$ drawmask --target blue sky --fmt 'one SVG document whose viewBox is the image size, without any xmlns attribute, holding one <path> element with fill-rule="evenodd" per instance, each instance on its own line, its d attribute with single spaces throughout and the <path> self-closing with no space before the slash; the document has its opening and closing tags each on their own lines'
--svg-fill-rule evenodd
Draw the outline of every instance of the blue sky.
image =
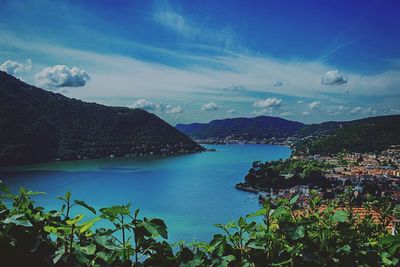
<svg viewBox="0 0 400 267">
<path fill-rule="evenodd" d="M 227 1 L 70 1 L 24 0 L 16 1 L 0 0 L 0 68 L 32 84 L 76 98 L 111 105 L 141 107 L 155 113 L 170 123 L 204 122 L 218 118 L 269 115 L 310 123 L 331 120 L 346 120 L 370 116 L 400 113 L 400 15 L 400 3 L 396 1 Z"/>
</svg>

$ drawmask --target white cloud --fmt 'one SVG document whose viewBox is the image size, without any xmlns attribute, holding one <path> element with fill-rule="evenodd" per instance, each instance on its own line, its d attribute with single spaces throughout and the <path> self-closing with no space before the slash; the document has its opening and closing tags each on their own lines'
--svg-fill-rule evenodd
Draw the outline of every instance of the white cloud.
<svg viewBox="0 0 400 267">
<path fill-rule="evenodd" d="M 367 108 L 358 106 L 358 107 L 353 108 L 350 112 L 355 115 L 374 115 L 378 112 L 376 110 L 370 107 Z"/>
<path fill-rule="evenodd" d="M 308 105 L 310 110 L 318 109 L 320 107 L 321 103 L 318 101 L 314 101 L 316 102 L 313 102 Z"/>
<path fill-rule="evenodd" d="M 340 85 L 346 83 L 347 83 L 348 79 L 347 76 L 341 73 L 337 70 L 329 70 L 331 71 L 327 71 L 322 77 L 321 80 L 321 84 L 326 85 Z"/>
<path fill-rule="evenodd" d="M 196 44 L 202 43 L 198 47 L 202 46 L 206 49 L 214 49 L 218 47 L 223 49 L 233 47 L 235 40 L 235 35 L 230 27 L 226 27 L 215 30 L 211 28 L 207 28 L 202 25 L 199 25 L 196 21 L 192 20 L 167 1 L 162 2 L 160 1 L 155 4 L 153 15 L 154 22 L 155 21 L 166 29 L 175 32 L 177 36 L 182 37 L 186 40 L 191 41 Z"/>
<path fill-rule="evenodd" d="M 281 99 L 273 98 L 268 98 L 264 100 L 259 100 L 255 102 L 254 102 L 253 106 L 255 107 L 262 108 L 277 108 L 281 106 L 282 101 Z"/>
<path fill-rule="evenodd" d="M 224 91 L 240 92 L 242 92 L 246 90 L 244 86 L 242 85 L 232 85 L 228 87 L 221 89 Z"/>
<path fill-rule="evenodd" d="M 28 59 L 24 64 L 9 60 L 5 61 L 4 63 L 0 65 L 0 70 L 4 71 L 11 75 L 15 75 L 13 76 L 23 73 L 21 72 L 26 72 L 31 70 L 32 68 L 32 63 L 31 59 Z"/>
<path fill-rule="evenodd" d="M 238 112 L 234 109 L 232 108 L 226 111 L 228 112 L 226 113 L 231 114 L 237 114 Z"/>
<path fill-rule="evenodd" d="M 143 109 L 149 111 L 153 111 L 160 110 L 162 105 L 154 103 L 145 99 L 140 99 L 136 101 L 133 104 L 128 106 L 130 108 L 138 108 Z"/>
<path fill-rule="evenodd" d="M 166 113 L 169 114 L 176 114 L 183 113 L 184 111 L 184 110 L 181 105 L 173 106 L 168 105 L 166 108 Z"/>
<path fill-rule="evenodd" d="M 302 115 L 306 116 L 310 115 L 310 112 L 306 111 L 305 111 L 301 113 Z"/>
<path fill-rule="evenodd" d="M 167 114 L 179 114 L 184 112 L 184 110 L 181 105 L 174 106 L 172 105 L 165 105 L 153 102 L 143 98 L 139 99 L 132 104 L 127 107 L 132 108 L 138 108 L 153 112 L 164 112 Z"/>
<path fill-rule="evenodd" d="M 219 106 L 214 102 L 210 102 L 208 103 L 203 105 L 201 109 L 201 110 L 206 111 L 211 111 L 218 110 L 219 108 Z"/>
<path fill-rule="evenodd" d="M 303 104 L 305 102 L 301 100 L 299 100 L 298 99 L 297 104 Z"/>
<path fill-rule="evenodd" d="M 35 78 L 39 85 L 52 89 L 64 87 L 80 87 L 85 85 L 90 78 L 86 71 L 77 67 L 70 68 L 65 65 L 56 65 L 54 66 L 45 68 L 40 72 L 35 75 Z"/>
</svg>

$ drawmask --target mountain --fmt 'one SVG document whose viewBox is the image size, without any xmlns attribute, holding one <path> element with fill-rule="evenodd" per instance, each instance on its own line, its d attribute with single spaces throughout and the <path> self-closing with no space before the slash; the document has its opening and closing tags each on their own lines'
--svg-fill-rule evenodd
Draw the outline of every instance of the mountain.
<svg viewBox="0 0 400 267">
<path fill-rule="evenodd" d="M 263 116 L 252 118 L 240 118 L 217 120 L 206 123 L 179 124 L 175 127 L 182 132 L 194 138 L 201 139 L 213 138 L 214 139 L 222 139 L 228 136 L 233 136 L 238 137 L 242 140 L 261 139 L 267 139 L 268 143 L 273 138 L 283 139 L 287 137 L 292 137 L 291 144 L 295 139 L 294 149 L 296 154 L 330 154 L 343 151 L 358 152 L 371 152 L 380 151 L 388 148 L 392 145 L 400 145 L 400 115 L 390 115 L 384 116 L 372 117 L 350 121 L 330 121 L 317 124 L 310 124 L 306 125 L 299 122 L 285 120 L 280 118 Z"/>
<path fill-rule="evenodd" d="M 305 125 L 295 121 L 291 121 L 276 117 L 264 116 L 259 116 L 252 118 L 234 118 L 218 120 L 214 120 L 208 123 L 179 124 L 175 127 L 182 132 L 194 138 L 202 139 L 209 138 L 222 138 L 233 135 L 250 139 L 255 138 L 271 138 L 273 137 L 280 138 L 294 135 Z"/>
<path fill-rule="evenodd" d="M 66 160 L 85 158 L 98 158 L 111 156 L 138 155 L 157 155 L 187 153 L 205 150 L 185 135 L 153 114 L 140 109 L 131 109 L 123 107 L 110 107 L 94 103 L 89 103 L 70 98 L 29 85 L 0 70 L 0 165 L 49 161 L 57 159 Z"/>
<path fill-rule="evenodd" d="M 319 124 L 308 125 L 301 129 L 299 133 L 301 140 L 296 144 L 295 149 L 297 153 L 316 154 L 331 154 L 343 151 L 356 152 L 370 152 L 381 151 L 388 148 L 392 145 L 400 145 L 400 115 L 390 115 L 386 116 L 371 117 L 352 121 L 342 122 L 327 122 Z"/>
</svg>

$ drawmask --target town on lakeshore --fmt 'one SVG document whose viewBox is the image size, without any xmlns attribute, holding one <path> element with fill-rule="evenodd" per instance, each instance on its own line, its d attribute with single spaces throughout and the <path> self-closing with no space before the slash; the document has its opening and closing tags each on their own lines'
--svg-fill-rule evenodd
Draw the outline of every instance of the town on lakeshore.
<svg viewBox="0 0 400 267">
<path fill-rule="evenodd" d="M 248 182 L 236 184 L 236 188 L 242 190 L 259 194 L 259 199 L 261 203 L 267 198 L 275 198 L 280 197 L 289 199 L 296 195 L 300 195 L 301 204 L 305 206 L 312 193 L 319 195 L 324 200 L 334 199 L 346 193 L 351 193 L 355 205 L 361 205 L 363 201 L 369 196 L 382 197 L 387 197 L 396 204 L 400 203 L 400 145 L 393 145 L 389 148 L 379 153 L 341 153 L 329 156 L 313 155 L 295 155 L 286 161 L 300 161 L 304 164 L 313 163 L 317 163 L 322 166 L 320 179 L 324 179 L 324 183 L 316 183 L 312 181 L 291 186 L 287 186 L 278 183 L 276 186 L 266 187 L 260 186 L 256 183 Z M 286 179 L 291 179 L 294 173 L 279 173 Z M 261 179 L 265 178 L 262 174 L 258 173 L 255 178 Z"/>
</svg>

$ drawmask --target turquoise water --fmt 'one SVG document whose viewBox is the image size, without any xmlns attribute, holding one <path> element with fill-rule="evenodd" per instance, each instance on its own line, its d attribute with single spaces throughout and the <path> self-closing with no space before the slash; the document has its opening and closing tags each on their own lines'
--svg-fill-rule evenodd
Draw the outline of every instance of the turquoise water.
<svg viewBox="0 0 400 267">
<path fill-rule="evenodd" d="M 209 241 L 218 230 L 213 225 L 217 223 L 226 223 L 239 217 L 255 211 L 260 207 L 255 195 L 234 189 L 235 184 L 242 181 L 253 161 L 258 160 L 266 161 L 289 157 L 291 150 L 287 147 L 271 145 L 207 145 L 208 148 L 214 148 L 218 151 L 160 158 L 118 158 L 98 160 L 88 160 L 50 163 L 18 167 L 18 170 L 9 169 L 0 171 L 0 177 L 9 185 L 12 190 L 16 190 L 21 186 L 38 191 L 45 191 L 46 195 L 34 197 L 37 203 L 49 209 L 58 209 L 61 203 L 55 198 L 70 190 L 74 198 L 83 200 L 97 208 L 120 204 L 132 203 L 133 208 L 140 208 L 142 216 L 162 218 L 166 221 L 169 231 L 170 241 L 184 240 L 188 242 L 195 240 L 200 241 Z"/>
</svg>

